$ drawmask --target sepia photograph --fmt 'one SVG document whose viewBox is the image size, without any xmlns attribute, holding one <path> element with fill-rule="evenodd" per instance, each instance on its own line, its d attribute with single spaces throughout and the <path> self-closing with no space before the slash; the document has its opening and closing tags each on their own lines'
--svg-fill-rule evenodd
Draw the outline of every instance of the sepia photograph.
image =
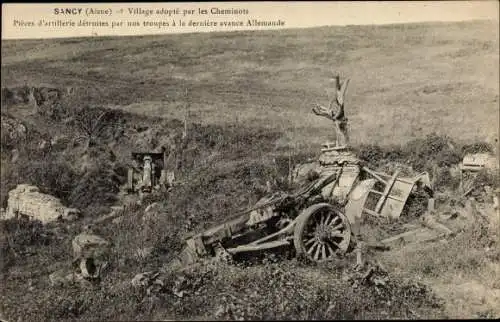
<svg viewBox="0 0 500 322">
<path fill-rule="evenodd" d="M 3 3 L 1 55 L 0 272 L 0 321 L 115 321 L 500 319 L 500 218 L 499 1 L 345 1 L 90 3 Z"/>
</svg>

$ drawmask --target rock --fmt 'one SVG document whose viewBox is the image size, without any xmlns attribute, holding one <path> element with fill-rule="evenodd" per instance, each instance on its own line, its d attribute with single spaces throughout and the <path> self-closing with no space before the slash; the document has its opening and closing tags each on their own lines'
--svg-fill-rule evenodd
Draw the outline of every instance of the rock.
<svg viewBox="0 0 500 322">
<path fill-rule="evenodd" d="M 151 204 L 146 207 L 145 212 L 146 213 L 156 211 L 159 209 L 160 205 L 158 202 L 155 202 Z"/>
<path fill-rule="evenodd" d="M 161 206 L 159 202 L 154 202 L 146 207 L 144 214 L 142 218 L 143 222 L 156 222 L 160 215 L 160 210 Z"/>
<path fill-rule="evenodd" d="M 7 211 L 6 218 L 13 218 L 20 215 L 25 216 L 32 220 L 39 220 L 44 224 L 58 220 L 74 220 L 80 216 L 80 210 L 73 208 L 69 208 L 63 205 L 59 199 L 51 195 L 40 193 L 38 188 L 35 186 L 25 184 L 21 184 L 9 192 Z"/>
<path fill-rule="evenodd" d="M 161 290 L 164 286 L 163 281 L 159 278 L 160 272 L 156 271 L 150 271 L 148 272 L 140 273 L 135 276 L 131 282 L 132 286 L 137 287 L 141 287 L 146 288 L 148 295 L 151 295 Z"/>
<path fill-rule="evenodd" d="M 77 280 L 77 277 L 75 273 L 69 270 L 65 269 L 61 269 L 59 270 L 54 272 L 49 275 L 49 279 L 51 287 L 52 286 L 58 286 L 65 285 L 73 283 Z"/>
<path fill-rule="evenodd" d="M 73 254 L 75 259 L 80 258 L 87 258 L 89 257 L 98 258 L 104 255 L 109 251 L 110 243 L 101 237 L 93 234 L 81 233 L 74 238 L 72 242 Z"/>
<path fill-rule="evenodd" d="M 155 271 L 151 271 L 147 272 L 137 274 L 132 280 L 131 283 L 134 287 L 143 287 L 148 286 L 154 282 L 160 274 L 159 272 Z"/>
<path fill-rule="evenodd" d="M 73 250 L 73 254 L 75 261 L 79 261 L 79 266 L 81 273 L 84 278 L 98 278 L 103 270 L 107 267 L 111 244 L 103 238 L 93 234 L 85 233 L 81 233 L 73 239 L 72 244 Z"/>
</svg>

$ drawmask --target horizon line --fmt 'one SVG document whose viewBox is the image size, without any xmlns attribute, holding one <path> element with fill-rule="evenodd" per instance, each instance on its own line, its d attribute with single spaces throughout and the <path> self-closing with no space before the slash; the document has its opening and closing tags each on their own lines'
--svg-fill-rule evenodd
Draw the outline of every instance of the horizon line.
<svg viewBox="0 0 500 322">
<path fill-rule="evenodd" d="M 424 20 L 420 21 L 398 22 L 363 24 L 336 24 L 301 27 L 278 28 L 256 29 L 222 30 L 202 31 L 181 31 L 177 32 L 155 33 L 113 35 L 102 35 L 74 36 L 51 37 L 25 38 L 3 38 L 3 34 L 1 41 L 44 40 L 70 39 L 89 38 L 110 38 L 133 37 L 165 36 L 172 35 L 180 35 L 185 34 L 190 35 L 197 34 L 216 33 L 251 32 L 265 32 L 297 30 L 304 30 L 334 27 L 338 27 L 342 28 L 347 27 L 359 27 L 382 26 L 413 25 L 449 24 L 482 22 L 485 23 L 494 23 L 499 24 L 500 20 L 492 18 L 488 19 L 474 18 L 476 19 L 448 20 Z"/>
</svg>

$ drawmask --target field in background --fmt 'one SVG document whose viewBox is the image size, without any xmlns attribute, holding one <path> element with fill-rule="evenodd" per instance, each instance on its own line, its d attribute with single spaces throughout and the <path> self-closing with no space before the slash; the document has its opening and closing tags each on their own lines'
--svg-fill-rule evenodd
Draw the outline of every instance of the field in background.
<svg viewBox="0 0 500 322">
<path fill-rule="evenodd" d="M 346 106 L 354 143 L 401 143 L 432 132 L 465 140 L 482 140 L 498 132 L 499 53 L 498 24 L 474 20 L 474 22 L 366 26 L 328 27 L 297 30 L 129 37 L 113 37 L 46 40 L 2 41 L 2 86 L 24 85 L 24 83 L 82 87 L 89 91 L 89 103 L 98 103 L 152 116 L 183 118 L 188 105 L 190 120 L 210 124 L 241 124 L 282 130 L 287 133 L 278 144 L 305 145 L 322 143 L 332 137 L 333 131 L 329 122 L 313 115 L 310 108 L 314 102 L 326 104 L 331 96 L 333 73 L 338 72 L 352 79 L 347 95 Z"/>
<path fill-rule="evenodd" d="M 69 142 L 79 133 L 73 125 L 55 121 L 44 115 L 31 115 L 32 106 L 16 106 L 2 109 L 26 123 L 30 135 L 26 141 L 11 142 L 2 140 L 1 160 L 2 208 L 8 191 L 18 183 L 32 183 L 84 212 L 82 221 L 45 228 L 33 223 L 24 226 L 14 221 L 2 222 L 0 237 L 10 237 L 15 255 L 1 241 L 0 272 L 5 291 L 0 296 L 0 318 L 28 320 L 79 320 L 192 318 L 213 319 L 218 311 L 223 318 L 378 318 L 498 317 L 500 271 L 498 245 L 485 252 L 490 236 L 484 234 L 480 225 L 447 241 L 367 256 L 384 264 L 390 275 L 390 282 L 382 295 L 370 284 L 354 288 L 342 275 L 344 267 L 352 265 L 354 257 L 326 267 L 305 266 L 297 261 L 268 261 L 265 265 L 203 267 L 186 274 L 186 296 L 181 298 L 170 293 L 177 276 L 164 276 L 165 286 L 158 298 L 147 296 L 144 290 L 131 289 L 130 281 L 136 274 L 162 267 L 182 247 L 182 237 L 188 232 L 199 231 L 256 202 L 265 193 L 266 181 L 286 174 L 287 148 L 294 148 L 294 162 L 318 152 L 318 144 L 334 138 L 332 123 L 311 113 L 312 102 L 326 104 L 331 93 L 334 71 L 351 78 L 346 107 L 354 144 L 401 144 L 400 148 L 369 146 L 359 152 L 374 168 L 388 161 L 406 161 L 420 171 L 439 164 L 443 174 L 463 157 L 465 144 L 487 140 L 498 133 L 499 49 L 498 24 L 486 22 L 330 27 L 296 30 L 133 37 L 11 41 L 2 41 L 2 87 L 32 86 L 76 87 L 78 95 L 68 97 L 62 104 L 71 116 L 73 108 L 103 106 L 128 112 L 114 114 L 129 135 L 105 136 L 94 149 L 67 143 L 46 153 L 39 149 L 39 140 L 65 135 Z M 182 169 L 176 175 L 183 184 L 140 205 L 127 210 L 122 222 L 96 225 L 95 232 L 113 242 L 112 267 L 98 286 L 52 287 L 47 275 L 71 263 L 71 240 L 88 224 L 108 213 L 117 196 L 117 185 L 125 183 L 130 151 L 147 148 L 145 132 L 160 143 L 167 137 L 181 137 L 181 124 L 188 109 L 189 133 Z M 146 218 L 144 209 L 151 200 L 160 202 L 158 217 Z M 444 300 L 444 307 L 416 282 L 427 284 Z M 438 191 L 450 189 L 453 183 L 440 176 Z M 136 252 L 152 247 L 153 254 L 142 258 Z M 89 161 L 93 166 L 81 174 L 80 165 Z M 116 161 L 108 160 L 109 149 L 116 153 Z M 13 157 L 13 149 L 18 149 L 17 162 Z M 132 129 L 149 128 L 140 134 Z M 279 167 L 273 162 L 278 155 Z"/>
</svg>

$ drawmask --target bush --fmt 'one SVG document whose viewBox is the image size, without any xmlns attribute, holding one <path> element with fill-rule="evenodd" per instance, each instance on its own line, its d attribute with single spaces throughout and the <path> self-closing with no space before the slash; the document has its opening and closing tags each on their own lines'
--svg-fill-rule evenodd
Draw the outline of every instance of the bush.
<svg viewBox="0 0 500 322">
<path fill-rule="evenodd" d="M 73 207 L 84 210 L 88 213 L 91 213 L 91 209 L 102 208 L 107 208 L 113 204 L 116 200 L 116 196 L 119 191 L 119 183 L 124 179 L 118 177 L 111 169 L 104 167 L 103 168 L 91 169 L 84 174 L 81 178 L 74 180 L 72 188 L 66 200 Z"/>
<path fill-rule="evenodd" d="M 8 163 L 9 169 L 9 173 L 2 173 L 2 205 L 6 206 L 8 191 L 15 188 L 19 184 L 27 183 L 39 187 L 41 192 L 50 194 L 60 199 L 67 204 L 69 200 L 69 196 L 74 186 L 78 176 L 69 163 L 53 158 L 47 157 L 42 159 L 35 159 L 25 158 L 25 162 Z"/>
</svg>

